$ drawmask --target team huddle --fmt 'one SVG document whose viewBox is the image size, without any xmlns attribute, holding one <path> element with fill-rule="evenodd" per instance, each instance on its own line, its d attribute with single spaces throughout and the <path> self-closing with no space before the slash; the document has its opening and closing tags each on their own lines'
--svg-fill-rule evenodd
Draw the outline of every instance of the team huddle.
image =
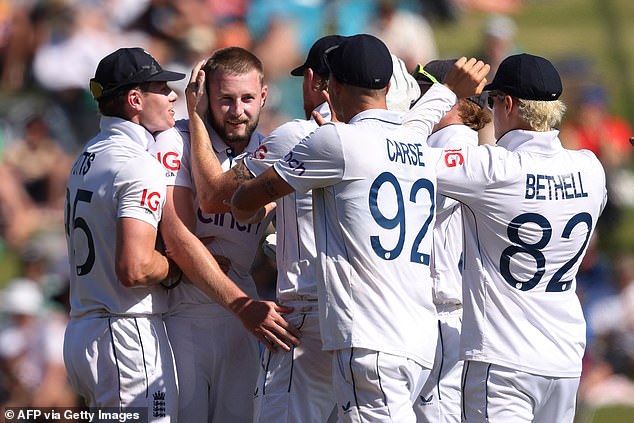
<svg viewBox="0 0 634 423">
<path fill-rule="evenodd" d="M 189 119 L 175 122 L 173 107 L 178 95 L 166 84 L 186 75 L 165 70 L 142 48 L 121 48 L 102 59 L 89 86 L 101 113 L 100 133 L 86 144 L 68 178 L 65 220 L 71 271 L 71 317 L 64 340 L 64 359 L 72 385 L 90 407 L 143 408 L 152 422 L 276 423 L 375 422 L 573 422 L 585 342 L 585 322 L 575 290 L 575 276 L 607 198 L 604 170 L 592 152 L 563 149 L 556 128 L 565 113 L 560 76 L 549 60 L 528 54 L 509 56 L 500 65 L 492 81 L 485 80 L 490 66 L 476 59 L 434 60 L 410 74 L 379 38 L 362 33 L 348 37 L 329 35 L 315 41 L 304 63 L 290 72 L 301 78 L 305 118 L 285 123 L 265 137 L 256 130 L 268 92 L 260 59 L 238 46 L 220 49 L 194 67 L 186 93 Z M 258 300 L 251 269 L 267 227 L 273 222 L 276 230 L 276 302 Z M 497 145 L 478 145 L 478 130 L 492 122 Z"/>
</svg>

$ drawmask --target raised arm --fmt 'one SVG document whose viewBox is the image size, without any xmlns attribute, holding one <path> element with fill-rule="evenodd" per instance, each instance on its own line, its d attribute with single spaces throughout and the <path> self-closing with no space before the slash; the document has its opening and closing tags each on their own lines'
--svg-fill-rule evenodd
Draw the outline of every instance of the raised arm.
<svg viewBox="0 0 634 423">
<path fill-rule="evenodd" d="M 230 208 L 225 204 L 231 197 L 238 186 L 244 181 L 253 177 L 244 164 L 240 162 L 231 169 L 225 172 L 222 168 L 212 147 L 211 141 L 204 121 L 208 110 L 208 96 L 206 91 L 205 74 L 202 68 L 204 61 L 197 64 L 192 71 L 191 78 L 186 90 L 186 95 L 189 118 L 191 157 L 191 170 L 198 197 L 199 204 L 202 210 L 207 213 L 215 213 L 226 212 Z"/>
<path fill-rule="evenodd" d="M 490 69 L 489 65 L 473 58 L 469 59 L 462 57 L 456 61 L 453 67 L 445 77 L 443 84 L 435 83 L 416 103 L 403 117 L 403 125 L 414 129 L 421 133 L 425 138 L 431 134 L 433 127 L 454 105 L 458 98 L 467 97 L 480 94 L 486 84 L 486 75 Z"/>
</svg>

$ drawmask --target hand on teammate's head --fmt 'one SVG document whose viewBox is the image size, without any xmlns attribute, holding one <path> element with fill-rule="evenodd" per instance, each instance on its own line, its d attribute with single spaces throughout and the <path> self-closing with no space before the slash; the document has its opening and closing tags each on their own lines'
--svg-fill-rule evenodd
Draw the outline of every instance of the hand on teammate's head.
<svg viewBox="0 0 634 423">
<path fill-rule="evenodd" d="M 461 98 L 468 97 L 480 94 L 487 82 L 486 76 L 490 70 L 490 66 L 482 61 L 472 58 L 461 57 L 454 64 L 452 68 L 447 74 L 444 80 L 443 84 L 453 91 L 457 97 Z"/>
<path fill-rule="evenodd" d="M 327 102 L 330 109 L 331 115 L 331 119 L 329 120 L 325 119 L 318 111 L 313 111 L 312 116 L 320 127 L 327 122 L 338 122 L 336 114 L 332 105 L 331 100 L 329 94 L 327 90 L 322 90 L 321 93 L 325 102 Z"/>
<path fill-rule="evenodd" d="M 202 117 L 207 113 L 208 107 L 208 98 L 206 89 L 205 74 L 202 68 L 206 61 L 204 60 L 197 63 L 194 67 L 191 74 L 189 82 L 185 91 L 188 111 L 190 118 L 195 114 L 197 114 Z"/>
</svg>

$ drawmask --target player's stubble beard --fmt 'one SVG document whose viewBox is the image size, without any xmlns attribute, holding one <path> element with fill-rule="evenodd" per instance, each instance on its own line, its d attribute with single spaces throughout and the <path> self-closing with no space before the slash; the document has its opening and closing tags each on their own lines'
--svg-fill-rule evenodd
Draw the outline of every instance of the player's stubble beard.
<svg viewBox="0 0 634 423">
<path fill-rule="evenodd" d="M 226 145 L 230 146 L 234 146 L 242 144 L 243 148 L 248 144 L 253 133 L 257 127 L 259 122 L 259 114 L 252 120 L 246 122 L 245 130 L 243 134 L 230 133 L 229 134 L 224 125 L 224 121 L 218 120 L 211 110 L 209 112 L 208 119 L 209 123 L 214 131 L 219 135 Z"/>
</svg>

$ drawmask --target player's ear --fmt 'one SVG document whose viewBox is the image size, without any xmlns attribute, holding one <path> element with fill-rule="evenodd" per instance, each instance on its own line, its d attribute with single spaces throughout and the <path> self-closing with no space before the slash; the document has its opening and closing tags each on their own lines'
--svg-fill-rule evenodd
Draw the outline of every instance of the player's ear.
<svg viewBox="0 0 634 423">
<path fill-rule="evenodd" d="M 267 85 L 263 85 L 261 93 L 261 98 L 262 96 L 261 103 L 261 107 L 263 107 L 265 103 L 267 97 L 268 91 L 268 87 Z"/>
<path fill-rule="evenodd" d="M 127 102 L 128 106 L 137 111 L 143 108 L 143 97 L 141 92 L 139 88 L 135 88 L 128 91 L 127 96 Z"/>
</svg>

